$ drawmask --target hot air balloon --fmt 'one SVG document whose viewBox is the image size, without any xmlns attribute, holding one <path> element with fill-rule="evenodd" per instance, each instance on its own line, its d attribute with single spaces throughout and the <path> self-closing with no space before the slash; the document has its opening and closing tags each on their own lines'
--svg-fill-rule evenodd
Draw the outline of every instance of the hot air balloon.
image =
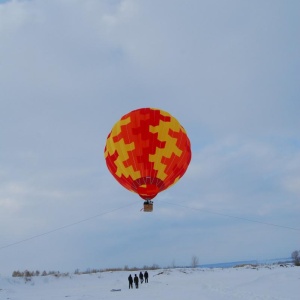
<svg viewBox="0 0 300 300">
<path fill-rule="evenodd" d="M 144 211 L 153 211 L 153 203 L 152 199 L 160 192 L 165 190 L 174 184 L 183 176 L 187 169 L 191 159 L 191 147 L 190 142 L 185 130 L 180 124 L 177 119 L 167 112 L 156 108 L 141 108 L 132 111 L 123 116 L 113 127 L 107 138 L 104 154 L 107 166 L 109 171 L 120 184 L 128 190 L 138 194 L 144 201 Z"/>
</svg>

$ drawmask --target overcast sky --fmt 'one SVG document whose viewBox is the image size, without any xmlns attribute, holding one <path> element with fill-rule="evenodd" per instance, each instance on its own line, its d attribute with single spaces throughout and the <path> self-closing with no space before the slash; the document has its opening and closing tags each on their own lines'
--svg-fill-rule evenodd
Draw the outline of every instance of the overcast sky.
<svg viewBox="0 0 300 300">
<path fill-rule="evenodd" d="M 78 269 L 153 265 L 190 265 L 192 256 L 199 256 L 199 264 L 249 259 L 289 257 L 292 251 L 299 249 L 300 213 L 300 4 L 298 0 L 217 1 L 185 0 L 12 0 L 0 2 L 0 274 L 11 274 L 13 270 L 45 270 L 72 271 Z M 167 111 L 178 119 L 189 135 L 192 146 L 192 160 L 187 172 L 179 183 L 155 197 L 153 214 L 141 212 L 143 200 L 119 185 L 106 168 L 103 152 L 108 133 L 119 118 L 130 111 L 142 107 L 157 107 Z"/>
</svg>

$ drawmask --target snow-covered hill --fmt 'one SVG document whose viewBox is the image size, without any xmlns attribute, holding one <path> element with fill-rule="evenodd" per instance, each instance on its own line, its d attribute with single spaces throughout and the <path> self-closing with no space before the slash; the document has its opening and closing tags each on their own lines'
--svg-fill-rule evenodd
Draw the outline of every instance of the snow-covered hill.
<svg viewBox="0 0 300 300">
<path fill-rule="evenodd" d="M 120 271 L 116 272 L 103 272 L 90 275 L 74 275 L 66 277 L 43 276 L 35 277 L 26 282 L 24 278 L 0 277 L 0 299 L 11 300 L 49 300 L 74 299 L 78 300 L 95 299 L 120 299 L 125 300 L 144 299 L 142 300 L 165 299 L 180 300 L 185 299 L 194 300 L 232 300 L 236 299 L 251 300 L 257 299 L 292 300 L 299 300 L 300 272 L 300 267 L 275 265 L 277 266 L 263 266 L 256 268 L 249 266 L 239 268 L 217 269 L 173 269 L 149 271 L 149 284 L 142 283 L 138 289 L 129 290 L 127 278 L 131 272 L 133 276 L 135 272 Z"/>
</svg>

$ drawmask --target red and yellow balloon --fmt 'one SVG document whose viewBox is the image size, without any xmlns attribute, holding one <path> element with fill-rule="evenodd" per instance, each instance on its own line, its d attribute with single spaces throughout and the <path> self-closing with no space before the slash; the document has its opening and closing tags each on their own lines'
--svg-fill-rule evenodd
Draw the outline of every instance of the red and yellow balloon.
<svg viewBox="0 0 300 300">
<path fill-rule="evenodd" d="M 146 200 L 151 200 L 160 192 L 165 190 L 177 182 L 183 176 L 187 169 L 191 159 L 191 148 L 190 141 L 185 130 L 173 116 L 167 112 L 156 108 L 141 108 L 132 111 L 122 117 L 113 127 L 107 138 L 106 144 L 104 152 L 106 163 L 109 170 L 116 180 L 124 187 L 130 191 L 137 193 L 140 197 Z"/>
</svg>

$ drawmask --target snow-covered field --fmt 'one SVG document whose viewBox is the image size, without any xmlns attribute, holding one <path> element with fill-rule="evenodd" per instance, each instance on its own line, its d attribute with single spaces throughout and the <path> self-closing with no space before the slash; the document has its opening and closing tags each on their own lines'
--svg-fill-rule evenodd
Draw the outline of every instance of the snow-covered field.
<svg viewBox="0 0 300 300">
<path fill-rule="evenodd" d="M 221 269 L 169 269 L 149 271 L 149 283 L 140 285 L 139 289 L 128 289 L 127 277 L 135 272 L 120 271 L 116 272 L 103 272 L 90 275 L 72 275 L 68 277 L 41 276 L 33 278 L 27 282 L 22 278 L 0 277 L 0 300 L 47 300 L 74 299 L 78 300 L 91 299 L 128 299 L 132 300 L 137 299 L 149 300 L 157 299 L 188 300 L 197 299 L 224 300 L 245 299 L 249 300 L 260 299 L 269 299 L 280 300 L 287 299 L 300 300 L 300 267 L 275 265 L 277 266 L 263 266 L 256 268 L 248 267 Z"/>
</svg>

